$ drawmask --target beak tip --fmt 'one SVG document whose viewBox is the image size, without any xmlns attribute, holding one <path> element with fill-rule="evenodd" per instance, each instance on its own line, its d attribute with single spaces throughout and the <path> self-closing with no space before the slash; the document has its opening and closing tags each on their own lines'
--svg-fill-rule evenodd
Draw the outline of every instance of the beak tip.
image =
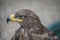
<svg viewBox="0 0 60 40">
<path fill-rule="evenodd" d="M 7 19 L 7 24 L 10 20 L 11 21 L 9 17 Z"/>
</svg>

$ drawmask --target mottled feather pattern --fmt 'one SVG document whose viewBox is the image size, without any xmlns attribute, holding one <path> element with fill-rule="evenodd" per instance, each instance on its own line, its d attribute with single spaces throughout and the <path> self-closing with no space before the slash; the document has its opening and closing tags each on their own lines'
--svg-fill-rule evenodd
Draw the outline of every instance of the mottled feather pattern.
<svg viewBox="0 0 60 40">
<path fill-rule="evenodd" d="M 57 36 L 52 32 L 45 27 L 44 27 L 40 21 L 39 17 L 32 11 L 28 9 L 25 9 L 18 11 L 15 15 L 16 18 L 23 15 L 24 17 L 25 18 L 20 18 L 24 20 L 22 23 L 18 22 L 21 26 L 15 33 L 15 35 L 13 36 L 11 40 L 59 40 Z"/>
</svg>

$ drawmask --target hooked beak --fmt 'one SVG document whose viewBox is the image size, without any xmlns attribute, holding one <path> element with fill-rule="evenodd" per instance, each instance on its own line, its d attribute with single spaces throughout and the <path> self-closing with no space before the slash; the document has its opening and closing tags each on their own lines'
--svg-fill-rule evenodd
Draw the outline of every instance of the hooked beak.
<svg viewBox="0 0 60 40">
<path fill-rule="evenodd" d="M 15 18 L 15 14 L 11 14 L 7 19 L 7 23 L 11 21 L 14 22 L 23 22 L 23 20 L 21 19 Z"/>
<path fill-rule="evenodd" d="M 7 18 L 7 23 L 11 21 L 10 17 Z"/>
</svg>

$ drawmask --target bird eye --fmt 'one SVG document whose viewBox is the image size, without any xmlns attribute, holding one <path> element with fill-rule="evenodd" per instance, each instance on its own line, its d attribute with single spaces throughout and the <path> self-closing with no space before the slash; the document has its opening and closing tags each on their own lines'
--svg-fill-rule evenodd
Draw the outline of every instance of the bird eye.
<svg viewBox="0 0 60 40">
<path fill-rule="evenodd" d="M 20 18 L 24 18 L 24 16 L 19 16 Z"/>
<path fill-rule="evenodd" d="M 24 18 L 24 16 L 22 15 L 17 15 L 14 17 L 19 18 Z"/>
<path fill-rule="evenodd" d="M 24 18 L 24 16 L 21 17 Z"/>
<path fill-rule="evenodd" d="M 21 18 L 24 16 L 19 16 Z"/>
</svg>

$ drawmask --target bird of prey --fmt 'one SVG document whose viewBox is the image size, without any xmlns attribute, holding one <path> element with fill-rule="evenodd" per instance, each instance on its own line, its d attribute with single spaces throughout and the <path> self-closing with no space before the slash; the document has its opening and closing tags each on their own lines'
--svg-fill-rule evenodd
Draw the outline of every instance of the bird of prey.
<svg viewBox="0 0 60 40">
<path fill-rule="evenodd" d="M 59 40 L 57 36 L 55 35 L 57 34 L 55 34 L 51 31 L 47 29 L 47 28 L 43 26 L 39 18 L 35 13 L 36 12 L 31 11 L 33 10 L 27 9 L 23 9 L 21 10 L 20 10 L 13 14 L 9 15 L 9 17 L 7 19 L 7 23 L 10 21 L 19 23 L 21 26 L 15 33 L 13 37 L 12 36 L 11 40 Z"/>
</svg>

